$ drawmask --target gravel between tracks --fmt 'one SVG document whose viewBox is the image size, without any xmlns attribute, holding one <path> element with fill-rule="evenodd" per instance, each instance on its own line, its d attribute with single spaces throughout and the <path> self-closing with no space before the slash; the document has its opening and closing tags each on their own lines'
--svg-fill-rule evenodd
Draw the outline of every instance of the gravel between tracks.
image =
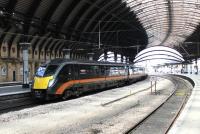
<svg viewBox="0 0 200 134">
<path fill-rule="evenodd" d="M 147 80 L 128 86 L 114 89 L 102 92 L 96 94 L 62 102 L 38 106 L 33 108 L 28 108 L 23 110 L 12 112 L 7 113 L 0 115 L 0 132 L 6 134 L 15 134 L 48 133 L 52 134 L 71 133 L 111 133 L 115 134 L 118 133 L 123 133 L 135 123 L 136 123 L 147 114 L 151 111 L 163 101 L 167 98 L 167 97 L 174 89 L 174 85 L 168 80 L 164 79 L 160 79 L 157 86 L 159 90 L 159 95 L 150 94 L 150 89 L 147 91 L 141 92 L 116 102 L 110 104 L 106 106 L 101 106 L 103 104 L 130 94 L 146 88 L 150 86 L 150 82 Z"/>
</svg>

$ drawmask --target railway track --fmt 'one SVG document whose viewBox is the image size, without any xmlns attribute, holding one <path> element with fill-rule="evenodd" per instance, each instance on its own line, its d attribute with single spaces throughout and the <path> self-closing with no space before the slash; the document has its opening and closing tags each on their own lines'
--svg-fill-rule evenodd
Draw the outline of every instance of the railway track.
<svg viewBox="0 0 200 134">
<path fill-rule="evenodd" d="M 32 106 L 36 103 L 31 99 L 31 93 L 29 92 L 24 92 L 26 93 L 21 93 L 8 95 L 2 96 L 0 98 L 0 113 L 8 112 L 9 111 L 16 110 L 27 107 Z"/>
<path fill-rule="evenodd" d="M 152 87 L 151 86 L 150 87 L 140 90 L 136 92 L 130 94 L 122 97 L 108 102 L 100 105 L 105 106 L 106 106 L 116 102 L 124 99 L 132 96 L 141 92 L 143 92 L 148 90 Z M 154 84 L 153 83 L 152 88 L 154 86 L 156 85 Z"/>
<path fill-rule="evenodd" d="M 176 76 L 174 77 L 168 77 L 174 84 L 176 88 L 172 94 L 158 107 L 150 113 L 144 118 L 124 133 L 127 134 L 138 134 L 136 133 L 145 134 L 153 133 L 160 134 L 167 134 L 167 133 L 180 113 L 182 109 L 187 101 L 190 94 L 190 87 L 186 84 L 186 80 L 179 78 Z M 175 101 L 176 103 L 176 104 L 174 103 Z"/>
</svg>

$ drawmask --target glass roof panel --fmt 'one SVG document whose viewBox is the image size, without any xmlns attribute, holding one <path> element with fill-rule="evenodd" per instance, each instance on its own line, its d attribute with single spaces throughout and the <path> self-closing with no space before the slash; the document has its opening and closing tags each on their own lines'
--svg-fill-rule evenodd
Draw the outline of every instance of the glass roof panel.
<svg viewBox="0 0 200 134">
<path fill-rule="evenodd" d="M 169 47 L 160 46 L 156 46 L 154 47 L 150 47 L 146 49 L 145 49 L 136 55 L 136 58 L 138 58 L 138 57 L 143 55 L 144 54 L 149 52 L 160 51 L 165 51 L 171 53 L 173 53 L 180 57 L 183 57 L 179 52 Z"/>
<path fill-rule="evenodd" d="M 135 64 L 148 65 L 145 63 L 150 62 L 147 64 L 152 64 L 152 66 L 155 66 L 159 64 L 160 65 L 168 63 L 182 63 L 184 60 L 182 55 L 177 51 L 171 48 L 162 46 L 157 46 L 153 47 L 150 47 L 146 49 L 145 49 L 136 55 L 136 57 L 134 61 Z"/>
<path fill-rule="evenodd" d="M 128 7 L 130 7 L 132 12 L 136 13 L 137 17 L 141 22 L 146 30 L 149 38 L 149 46 L 163 45 L 164 46 L 170 46 L 172 47 L 178 45 L 183 42 L 184 42 L 186 38 L 194 32 L 195 28 L 199 25 L 200 21 L 200 0 L 121 0 L 126 3 Z"/>
<path fill-rule="evenodd" d="M 145 57 L 135 61 L 133 62 L 138 62 L 150 60 L 157 59 L 161 59 L 174 61 L 178 62 L 182 62 L 183 61 L 174 57 L 171 57 L 166 55 L 162 55 L 156 56 L 158 55 L 153 55 L 151 56 Z"/>
<path fill-rule="evenodd" d="M 135 59 L 136 61 L 141 59 L 153 57 L 155 55 L 157 58 L 159 55 L 159 59 L 161 57 L 166 57 L 167 60 L 167 57 L 172 58 L 174 58 L 178 60 L 182 60 L 183 62 L 183 58 L 173 53 L 171 53 L 167 51 L 156 51 L 152 52 L 146 53 L 140 56 Z"/>
</svg>

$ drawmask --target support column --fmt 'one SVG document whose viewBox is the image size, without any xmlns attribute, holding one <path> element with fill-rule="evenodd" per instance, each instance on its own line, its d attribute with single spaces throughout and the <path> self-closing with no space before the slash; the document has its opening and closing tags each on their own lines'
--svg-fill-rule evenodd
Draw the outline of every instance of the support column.
<svg viewBox="0 0 200 134">
<path fill-rule="evenodd" d="M 31 43 L 24 42 L 26 43 L 20 43 L 21 48 L 22 46 L 23 54 L 23 81 L 22 88 L 29 88 L 29 72 L 28 57 L 28 48 L 30 44 Z"/>
<path fill-rule="evenodd" d="M 64 54 L 64 58 L 67 59 L 71 59 L 71 54 L 70 56 L 71 49 L 63 49 Z"/>
<path fill-rule="evenodd" d="M 104 51 L 104 60 L 107 61 L 107 51 Z"/>
<path fill-rule="evenodd" d="M 94 53 L 88 53 L 89 59 L 90 61 L 94 61 L 93 60 Z"/>
<path fill-rule="evenodd" d="M 79 60 L 80 58 L 80 54 L 77 54 L 76 59 Z"/>
<path fill-rule="evenodd" d="M 173 65 L 170 65 L 171 73 L 172 75 L 173 71 Z"/>
<path fill-rule="evenodd" d="M 74 60 L 74 53 L 69 54 L 72 55 L 70 57 L 72 58 L 69 58 Z"/>
<path fill-rule="evenodd" d="M 76 57 L 76 53 L 73 54 L 73 59 L 76 60 L 77 58 Z"/>
<path fill-rule="evenodd" d="M 195 59 L 195 68 L 194 66 L 195 70 L 195 74 L 198 74 L 198 68 L 197 59 Z"/>
<path fill-rule="evenodd" d="M 128 63 L 128 57 L 125 57 L 125 62 Z"/>
<path fill-rule="evenodd" d="M 123 55 L 121 53 L 121 63 L 123 63 Z"/>
<path fill-rule="evenodd" d="M 184 73 L 184 64 L 182 64 L 181 74 L 182 73 Z"/>
<path fill-rule="evenodd" d="M 114 53 L 114 62 L 117 63 L 117 53 Z"/>
<path fill-rule="evenodd" d="M 131 57 L 129 57 L 129 63 L 133 63 L 133 58 Z"/>
<path fill-rule="evenodd" d="M 185 64 L 185 72 L 188 73 L 189 73 L 188 70 L 188 64 Z"/>
<path fill-rule="evenodd" d="M 75 60 L 79 59 L 77 57 L 77 54 L 75 53 L 71 53 L 71 59 Z"/>
</svg>

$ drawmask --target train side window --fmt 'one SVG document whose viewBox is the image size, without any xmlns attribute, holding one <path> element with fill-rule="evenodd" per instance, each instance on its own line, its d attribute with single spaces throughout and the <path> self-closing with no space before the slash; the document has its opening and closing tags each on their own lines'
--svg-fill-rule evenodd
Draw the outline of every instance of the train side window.
<svg viewBox="0 0 200 134">
<path fill-rule="evenodd" d="M 90 67 L 90 71 L 91 77 L 98 77 L 100 75 L 100 71 L 99 66 L 94 65 Z"/>
<path fill-rule="evenodd" d="M 72 72 L 71 65 L 65 65 L 61 70 L 59 74 L 58 75 L 59 78 L 64 80 L 68 80 L 71 79 Z"/>
<path fill-rule="evenodd" d="M 105 70 L 103 71 L 105 71 L 105 75 L 108 76 L 109 76 L 110 72 L 110 66 L 105 66 Z"/>
<path fill-rule="evenodd" d="M 106 69 L 106 75 L 109 76 L 118 76 L 127 75 L 127 72 L 125 67 L 123 66 L 107 66 Z"/>
<path fill-rule="evenodd" d="M 80 65 L 79 68 L 79 75 L 80 79 L 90 78 L 90 74 L 91 76 L 90 71 L 90 66 L 88 65 Z"/>
</svg>

